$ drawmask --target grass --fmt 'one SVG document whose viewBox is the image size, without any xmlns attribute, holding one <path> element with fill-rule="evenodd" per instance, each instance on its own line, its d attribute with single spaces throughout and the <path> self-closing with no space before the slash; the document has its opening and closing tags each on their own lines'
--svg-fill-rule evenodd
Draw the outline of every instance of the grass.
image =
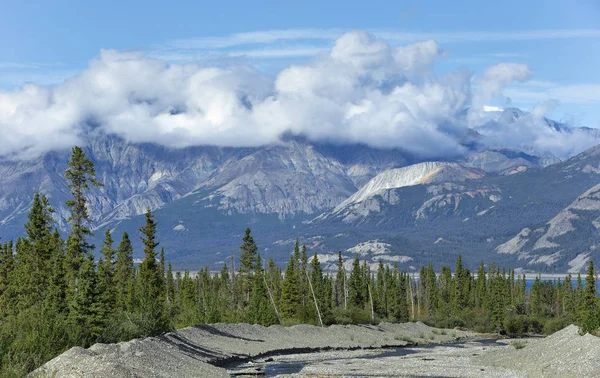
<svg viewBox="0 0 600 378">
<path fill-rule="evenodd" d="M 509 344 L 512 346 L 517 350 L 525 348 L 526 344 L 526 342 L 522 341 L 513 341 Z"/>
</svg>

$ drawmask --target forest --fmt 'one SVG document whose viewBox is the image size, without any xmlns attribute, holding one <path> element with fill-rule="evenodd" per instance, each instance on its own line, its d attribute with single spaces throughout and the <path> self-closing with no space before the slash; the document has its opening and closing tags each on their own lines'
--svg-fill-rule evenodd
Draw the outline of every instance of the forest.
<svg viewBox="0 0 600 378">
<path fill-rule="evenodd" d="M 89 244 L 91 218 L 87 210 L 87 193 L 91 187 L 103 185 L 96 180 L 94 166 L 80 147 L 74 147 L 65 177 L 73 196 L 67 203 L 71 211 L 69 219 L 70 230 L 64 241 L 57 228 L 49 198 L 36 192 L 25 226 L 25 236 L 15 241 L 3 241 L 0 247 L 0 376 L 20 377 L 73 346 L 87 347 L 98 342 L 109 343 L 156 335 L 195 324 L 224 322 L 233 323 L 245 322 L 267 326 L 275 324 L 289 325 L 307 323 L 322 326 L 334 324 L 422 321 L 430 325 L 446 328 L 460 328 L 511 335 L 551 333 L 571 323 L 579 324 L 581 333 L 595 333 L 600 326 L 600 309 L 593 262 L 590 261 L 585 282 L 579 274 L 574 285 L 570 276 L 553 282 L 536 279 L 531 289 L 527 291 L 525 277 L 495 265 L 483 263 L 473 272 L 464 266 L 459 254 L 454 267 L 443 267 L 436 273 L 430 263 L 414 275 L 380 262 L 375 272 L 356 255 L 349 273 L 345 268 L 339 251 L 337 272 L 324 272 L 316 254 L 312 254 L 297 241 L 285 268 L 279 267 L 271 260 L 263 262 L 250 229 L 246 229 L 241 243 L 237 270 L 235 259 L 216 273 L 205 267 L 196 272 L 173 272 L 158 241 L 154 216 L 148 208 L 145 223 L 139 229 L 144 248 L 144 260 L 139 264 L 134 263 L 131 239 L 127 233 L 121 234 L 117 245 L 109 229 L 99 250 L 101 257 L 95 260 L 95 246 Z"/>
</svg>

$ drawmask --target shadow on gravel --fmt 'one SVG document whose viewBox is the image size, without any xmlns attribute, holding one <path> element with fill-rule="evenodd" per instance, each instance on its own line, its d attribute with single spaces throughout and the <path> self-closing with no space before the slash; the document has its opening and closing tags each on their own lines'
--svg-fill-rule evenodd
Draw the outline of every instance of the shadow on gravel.
<svg viewBox="0 0 600 378">
<path fill-rule="evenodd" d="M 204 348 L 184 337 L 174 333 L 173 333 L 159 337 L 161 340 L 177 348 L 182 353 L 199 361 L 208 362 L 215 359 L 230 358 L 232 355 L 226 355 Z"/>
<path fill-rule="evenodd" d="M 219 330 L 212 326 L 208 325 L 194 325 L 193 328 L 204 331 L 213 335 L 218 336 L 237 339 L 238 340 L 250 341 L 255 342 L 264 342 L 264 340 L 258 339 L 251 339 L 238 336 Z"/>
</svg>

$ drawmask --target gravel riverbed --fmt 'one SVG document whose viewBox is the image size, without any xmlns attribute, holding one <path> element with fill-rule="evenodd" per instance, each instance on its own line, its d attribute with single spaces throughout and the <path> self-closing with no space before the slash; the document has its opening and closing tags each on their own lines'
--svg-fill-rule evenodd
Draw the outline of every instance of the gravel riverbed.
<svg viewBox="0 0 600 378">
<path fill-rule="evenodd" d="M 265 374 L 284 377 L 341 377 L 345 376 L 422 377 L 598 377 L 600 370 L 600 339 L 590 335 L 579 336 L 574 325 L 546 338 L 519 340 L 525 346 L 519 350 L 508 340 L 484 340 L 487 336 L 464 331 L 435 329 L 421 323 L 383 324 L 377 325 L 335 325 L 324 328 L 306 325 L 287 327 L 278 326 L 266 327 L 244 324 L 215 324 L 190 327 L 158 337 L 134 340 L 115 344 L 97 344 L 87 349 L 75 347 L 52 360 L 31 374 L 32 377 L 224 377 Z"/>
</svg>

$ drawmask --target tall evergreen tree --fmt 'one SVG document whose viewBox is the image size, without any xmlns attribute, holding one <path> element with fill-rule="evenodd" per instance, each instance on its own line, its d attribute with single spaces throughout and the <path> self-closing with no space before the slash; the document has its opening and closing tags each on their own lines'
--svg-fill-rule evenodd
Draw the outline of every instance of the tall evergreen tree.
<svg viewBox="0 0 600 378">
<path fill-rule="evenodd" d="M 102 306 L 104 318 L 110 318 L 114 313 L 116 308 L 117 296 L 117 291 L 115 285 L 115 251 L 112 246 L 113 242 L 110 229 L 105 230 L 105 237 L 101 251 L 103 257 L 98 264 L 98 289 Z"/>
<path fill-rule="evenodd" d="M 337 307 L 342 307 L 347 308 L 347 294 L 346 271 L 343 262 L 341 251 L 338 251 L 337 272 L 335 282 L 335 303 Z"/>
<path fill-rule="evenodd" d="M 81 266 L 77 291 L 74 295 L 70 302 L 69 320 L 71 325 L 71 337 L 77 345 L 89 346 L 97 340 L 101 333 L 103 324 L 103 317 L 100 297 L 98 291 L 98 279 L 94 259 L 92 254 L 89 251 L 86 258 Z"/>
<path fill-rule="evenodd" d="M 250 323 L 259 324 L 264 326 L 268 326 L 279 323 L 278 322 L 277 316 L 269 297 L 265 283 L 264 270 L 263 272 L 260 254 L 257 254 L 256 266 L 256 270 L 253 276 L 253 286 L 249 304 L 247 318 Z"/>
<path fill-rule="evenodd" d="M 0 319 L 4 318 L 14 306 L 14 302 L 16 295 L 14 288 L 11 282 L 14 276 L 15 266 L 15 261 L 13 255 L 13 247 L 12 242 L 6 243 L 6 242 L 0 245 Z"/>
<path fill-rule="evenodd" d="M 256 271 L 256 260 L 258 248 L 251 234 L 251 229 L 246 227 L 240 250 L 240 264 L 239 273 L 240 271 L 242 289 L 245 294 L 245 299 L 249 300 L 253 277 L 252 273 Z"/>
<path fill-rule="evenodd" d="M 152 213 L 149 208 L 145 215 L 147 224 L 139 229 L 142 234 L 140 238 L 144 246 L 144 259 L 139 267 L 139 275 L 137 289 L 137 298 L 140 304 L 139 308 L 145 320 L 142 326 L 145 334 L 149 335 L 159 333 L 168 329 L 168 321 L 165 316 L 164 311 L 164 290 L 162 285 L 163 279 L 163 272 L 160 272 L 159 265 L 156 261 L 157 254 L 156 249 L 159 243 L 156 240 L 156 224 Z"/>
<path fill-rule="evenodd" d="M 116 253 L 115 275 L 114 279 L 116 292 L 116 302 L 118 309 L 125 310 L 128 306 L 130 295 L 129 291 L 131 289 L 134 278 L 133 248 L 127 232 L 124 232 Z"/>
<path fill-rule="evenodd" d="M 64 264 L 64 245 L 63 241 L 60 237 L 58 230 L 55 230 L 52 236 L 52 254 L 50 264 L 50 275 L 48 281 L 48 287 L 45 298 L 45 307 L 55 314 L 66 314 L 68 310 L 68 305 L 66 301 L 66 294 L 67 290 L 65 277 Z"/>
<path fill-rule="evenodd" d="M 280 307 L 281 309 L 281 316 L 286 319 L 297 319 L 300 312 L 301 300 L 301 295 L 299 291 L 299 277 L 297 276 L 299 268 L 297 268 L 298 262 L 297 257 L 293 253 L 286 268 L 284 279 L 282 285 L 282 291 Z"/>
<path fill-rule="evenodd" d="M 583 334 L 596 332 L 600 326 L 600 315 L 598 309 L 597 286 L 595 276 L 595 271 L 593 261 L 589 260 L 585 286 L 583 297 L 582 322 L 579 332 Z"/>
<path fill-rule="evenodd" d="M 358 255 L 356 255 L 353 263 L 348 284 L 348 304 L 353 307 L 363 309 L 366 297 L 365 294 L 365 286 L 363 271 L 360 265 Z"/>
<path fill-rule="evenodd" d="M 68 164 L 68 168 L 64 174 L 73 197 L 65 203 L 71 210 L 71 214 L 67 221 L 71 223 L 71 230 L 67 239 L 65 265 L 65 271 L 69 289 L 68 294 L 73 296 L 77 289 L 78 285 L 79 271 L 84 261 L 86 255 L 93 250 L 94 246 L 90 244 L 87 239 L 92 233 L 88 226 L 90 219 L 87 208 L 86 192 L 92 187 L 102 186 L 102 184 L 96 180 L 94 167 L 92 161 L 87 157 L 82 149 L 76 146 L 72 150 L 71 158 Z"/>
</svg>

